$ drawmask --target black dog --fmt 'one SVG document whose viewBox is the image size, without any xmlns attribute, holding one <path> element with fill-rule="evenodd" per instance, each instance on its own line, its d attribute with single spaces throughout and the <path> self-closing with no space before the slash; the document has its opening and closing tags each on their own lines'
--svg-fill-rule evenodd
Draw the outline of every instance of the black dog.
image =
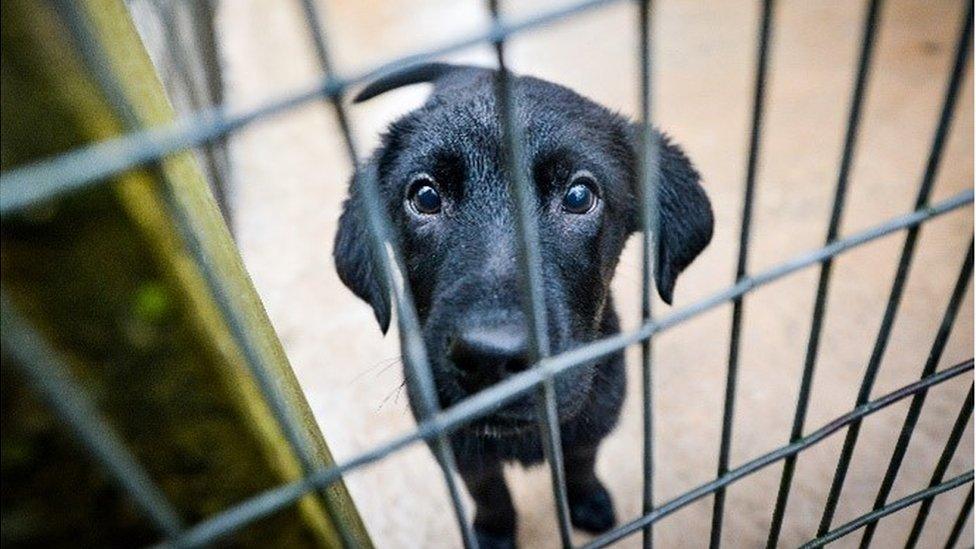
<svg viewBox="0 0 976 549">
<path fill-rule="evenodd" d="M 404 85 L 427 82 L 435 84 L 426 104 L 391 124 L 378 150 L 358 172 L 372 171 L 403 251 L 406 275 L 414 296 L 442 407 L 448 406 L 527 367 L 527 320 L 523 314 L 514 203 L 505 175 L 506 155 L 495 97 L 495 70 L 427 63 L 395 73 L 373 82 L 355 98 L 359 102 Z M 549 343 L 554 354 L 618 332 L 618 324 L 609 285 L 627 237 L 641 227 L 637 167 L 639 126 L 561 86 L 530 77 L 511 77 L 523 143 L 522 163 L 536 190 Z M 620 352 L 562 374 L 555 380 L 572 524 L 588 532 L 604 532 L 616 523 L 611 498 L 593 472 L 598 444 L 616 425 L 625 390 L 624 355 Z M 502 462 L 541 463 L 543 456 L 533 397 L 525 397 L 458 431 L 451 438 L 461 474 L 477 506 L 474 524 L 481 547 L 513 547 L 516 527 L 515 511 L 502 475 Z M 713 221 L 710 205 L 694 168 L 679 148 L 655 131 L 660 157 L 659 216 L 656 283 L 660 296 L 670 304 L 676 277 L 711 240 Z M 389 293 L 372 255 L 358 177 L 354 177 L 339 225 L 334 252 L 337 270 L 345 285 L 371 305 L 384 334 L 390 322 Z M 407 387 L 414 413 L 418 413 L 418 392 L 407 367 Z"/>
</svg>

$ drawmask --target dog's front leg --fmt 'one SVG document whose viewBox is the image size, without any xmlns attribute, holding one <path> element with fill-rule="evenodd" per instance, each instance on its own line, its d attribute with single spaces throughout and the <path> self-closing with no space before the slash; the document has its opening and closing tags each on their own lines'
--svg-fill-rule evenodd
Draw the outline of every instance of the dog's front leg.
<svg viewBox="0 0 976 549">
<path fill-rule="evenodd" d="M 587 532 L 596 534 L 608 531 L 616 522 L 612 500 L 609 493 L 596 476 L 595 467 L 597 445 L 587 447 L 566 449 L 565 457 L 566 479 L 571 521 L 574 526 Z"/>
<path fill-rule="evenodd" d="M 516 513 L 502 471 L 500 462 L 486 465 L 482 468 L 461 470 L 461 475 L 476 505 L 476 512 L 474 522 L 475 532 L 480 549 L 511 549 L 515 548 Z"/>
</svg>

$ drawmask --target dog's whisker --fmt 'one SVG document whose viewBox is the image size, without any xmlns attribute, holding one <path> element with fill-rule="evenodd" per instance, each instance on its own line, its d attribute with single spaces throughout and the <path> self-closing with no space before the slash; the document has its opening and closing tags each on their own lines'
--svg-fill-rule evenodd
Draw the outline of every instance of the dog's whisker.
<svg viewBox="0 0 976 549">
<path fill-rule="evenodd" d="M 399 396 L 402 390 L 405 386 L 406 381 L 404 380 L 392 390 L 383 398 L 380 404 L 377 408 L 377 411 L 380 411 L 387 402 L 392 398 L 394 399 L 394 403 L 399 403 Z"/>
<path fill-rule="evenodd" d="M 386 371 L 392 366 L 402 362 L 402 355 L 397 355 L 397 356 L 381 359 L 357 374 L 351 379 L 351 383 L 356 383 L 362 380 L 366 376 L 370 374 L 380 375 Z"/>
</svg>

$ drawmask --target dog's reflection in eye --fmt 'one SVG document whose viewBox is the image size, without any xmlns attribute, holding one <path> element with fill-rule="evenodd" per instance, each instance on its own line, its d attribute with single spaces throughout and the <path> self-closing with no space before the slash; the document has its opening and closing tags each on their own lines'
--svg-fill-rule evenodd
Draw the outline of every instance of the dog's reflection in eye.
<svg viewBox="0 0 976 549">
<path fill-rule="evenodd" d="M 370 305 L 384 334 L 390 322 L 390 298 L 383 276 L 373 258 L 360 189 L 362 177 L 374 177 L 404 254 L 405 274 L 416 303 L 441 406 L 446 407 L 532 366 L 528 320 L 524 314 L 518 225 L 495 94 L 494 70 L 443 64 L 423 64 L 391 74 L 369 84 L 356 98 L 358 102 L 409 84 L 433 83 L 427 103 L 392 123 L 380 146 L 353 178 L 336 237 L 334 253 L 337 270 L 345 285 Z M 641 131 L 639 126 L 566 88 L 533 77 L 511 77 L 522 144 L 519 164 L 534 186 L 549 352 L 555 355 L 619 331 L 609 284 L 627 237 L 642 227 L 637 156 Z M 594 534 L 613 527 L 616 517 L 610 495 L 595 475 L 594 465 L 600 441 L 615 427 L 625 391 L 624 355 L 619 352 L 562 373 L 555 380 L 572 524 Z M 464 427 L 451 436 L 460 471 L 477 506 L 474 524 L 481 548 L 515 546 L 516 514 L 501 471 L 504 462 L 535 464 L 544 459 L 533 396 L 525 396 Z M 677 277 L 710 242 L 713 222 L 710 204 L 689 159 L 667 138 L 656 131 L 658 207 L 655 282 L 661 298 L 670 304 Z M 420 412 L 417 388 L 406 364 L 407 391 L 415 413 Z"/>
</svg>

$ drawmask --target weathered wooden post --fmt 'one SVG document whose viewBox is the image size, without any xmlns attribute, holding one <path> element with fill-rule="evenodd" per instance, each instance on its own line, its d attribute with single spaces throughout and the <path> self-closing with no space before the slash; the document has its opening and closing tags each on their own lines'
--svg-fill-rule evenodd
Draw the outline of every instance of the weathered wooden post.
<svg viewBox="0 0 976 549">
<path fill-rule="evenodd" d="M 309 470 L 332 465 L 332 458 L 199 169 L 190 153 L 179 153 L 102 183 L 3 216 L 0 251 L 5 330 L 9 320 L 30 331 L 3 334 L 2 400 L 3 543 L 9 544 L 137 545 L 161 541 L 164 535 L 105 471 L 49 406 L 59 395 L 40 391 L 24 364 L 50 350 L 105 421 L 104 430 L 117 437 L 186 526 L 269 488 L 298 479 Z M 47 1 L 3 0 L 0 168 L 5 170 L 126 132 L 171 122 L 173 113 L 121 0 Z M 310 493 L 297 506 L 231 534 L 234 544 L 266 546 L 370 546 L 369 538 L 343 484 L 337 483 L 320 493 Z"/>
</svg>

